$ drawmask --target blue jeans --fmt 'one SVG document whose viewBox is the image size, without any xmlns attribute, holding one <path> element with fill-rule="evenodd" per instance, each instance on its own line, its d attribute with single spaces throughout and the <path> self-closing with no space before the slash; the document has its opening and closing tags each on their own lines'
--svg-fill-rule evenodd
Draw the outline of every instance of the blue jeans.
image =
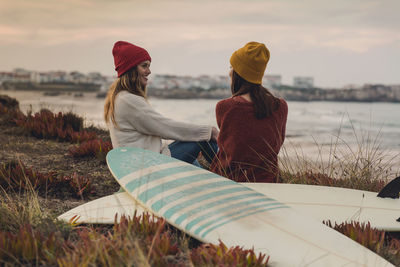
<svg viewBox="0 0 400 267">
<path fill-rule="evenodd" d="M 212 141 L 191 142 L 175 141 L 168 146 L 170 150 L 172 157 L 185 162 L 193 164 L 199 166 L 197 160 L 196 160 L 198 156 L 200 151 L 206 160 L 211 163 L 218 150 L 218 147 L 216 141 L 210 140 Z"/>
</svg>

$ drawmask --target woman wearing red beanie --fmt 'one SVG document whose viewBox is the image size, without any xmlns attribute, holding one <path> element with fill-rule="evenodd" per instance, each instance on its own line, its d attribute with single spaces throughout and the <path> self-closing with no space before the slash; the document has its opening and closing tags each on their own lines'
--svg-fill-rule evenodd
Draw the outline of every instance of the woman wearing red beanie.
<svg viewBox="0 0 400 267">
<path fill-rule="evenodd" d="M 146 87 L 150 70 L 151 57 L 145 49 L 127 42 L 119 41 L 114 44 L 112 53 L 114 57 L 115 69 L 118 74 L 118 78 L 111 86 L 106 98 L 104 110 L 104 117 L 109 129 L 112 143 L 114 148 L 119 147 L 138 147 L 160 153 L 166 154 L 176 158 L 190 163 L 197 162 L 196 159 L 200 151 L 210 163 L 217 149 L 215 141 L 218 135 L 218 131 L 215 127 L 204 125 L 199 125 L 180 122 L 170 119 L 164 117 L 155 111 L 147 101 Z M 163 144 L 162 139 L 167 139 L 178 140 L 167 146 Z"/>
<path fill-rule="evenodd" d="M 216 108 L 216 117 L 220 132 L 218 138 L 218 144 L 219 150 L 211 165 L 212 171 L 239 182 L 276 182 L 278 173 L 278 154 L 285 138 L 285 134 L 288 109 L 286 101 L 275 97 L 265 88 L 261 84 L 265 69 L 270 56 L 268 49 L 261 43 L 251 42 L 233 53 L 230 60 L 232 68 L 230 73 L 232 97 L 218 102 Z"/>
</svg>

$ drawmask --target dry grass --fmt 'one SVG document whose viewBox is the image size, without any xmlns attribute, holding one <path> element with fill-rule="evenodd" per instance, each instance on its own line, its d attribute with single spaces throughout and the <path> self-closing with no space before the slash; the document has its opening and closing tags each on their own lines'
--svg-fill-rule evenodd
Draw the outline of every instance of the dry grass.
<svg viewBox="0 0 400 267">
<path fill-rule="evenodd" d="M 331 143 L 326 146 L 319 145 L 315 140 L 315 147 L 318 152 L 312 159 L 300 149 L 296 149 L 293 144 L 287 144 L 282 150 L 280 156 L 280 182 L 285 183 L 290 183 L 309 184 L 340 187 L 370 191 L 378 192 L 392 179 L 398 176 L 398 172 L 393 170 L 393 166 L 399 163 L 400 158 L 398 154 L 393 155 L 389 150 L 382 149 L 380 141 L 381 135 L 371 136 L 369 132 L 358 131 L 353 127 L 353 134 L 356 141 L 356 145 L 350 145 L 345 140 L 340 137 L 340 129 L 336 136 L 332 138 Z M 291 149 L 290 153 L 287 148 Z"/>
<path fill-rule="evenodd" d="M 266 255 L 257 255 L 251 250 L 245 250 L 239 247 L 227 248 L 222 242 L 218 245 L 200 245 L 187 237 L 161 220 L 155 220 L 150 215 L 134 216 L 129 219 L 123 219 L 111 228 L 102 226 L 73 226 L 57 221 L 55 215 L 41 206 L 38 196 L 38 188 L 32 185 L 31 180 L 25 177 L 23 190 L 10 192 L 1 187 L 0 208 L 0 265 L 5 266 L 21 265 L 36 266 L 178 266 L 266 266 L 270 258 Z M 303 153 L 296 153 L 294 161 L 283 149 L 280 159 L 281 165 L 281 182 L 300 183 L 337 186 L 374 191 L 379 191 L 392 174 L 391 164 L 398 156 L 390 158 L 380 147 L 379 135 L 373 138 L 366 134 L 356 135 L 358 147 L 354 148 L 342 141 L 340 131 L 329 147 L 328 159 L 324 158 L 323 147 L 316 144 L 319 150 L 318 161 L 309 160 Z M 363 225 L 343 224 L 334 228 L 375 251 L 395 264 L 400 264 L 398 241 L 391 241 L 384 232 L 369 228 Z M 68 120 L 81 127 L 81 120 L 75 120 L 75 116 L 69 116 Z M 35 119 L 51 118 L 56 117 L 47 113 Z M 32 129 L 41 133 L 42 128 L 32 125 Z M 13 116 L 6 116 L 9 121 Z"/>
<path fill-rule="evenodd" d="M 246 250 L 239 247 L 227 248 L 222 242 L 218 246 L 212 245 L 200 246 L 169 225 L 163 219 L 156 219 L 148 214 L 139 215 L 135 214 L 128 219 L 124 217 L 111 228 L 106 226 L 96 225 L 76 225 L 58 221 L 52 212 L 41 207 L 37 190 L 30 182 L 29 178 L 25 176 L 24 189 L 17 192 L 8 192 L 0 186 L 2 193 L 0 199 L 0 266 L 7 266 L 132 266 L 250 266 L 266 266 L 269 258 L 265 255 L 261 254 L 257 256 L 253 250 Z"/>
<path fill-rule="evenodd" d="M 376 253 L 386 259 L 392 263 L 396 266 L 400 266 L 400 241 L 391 237 L 392 236 L 388 235 L 383 231 L 371 228 L 369 223 L 363 224 L 357 222 L 337 224 L 335 222 L 334 226 L 331 222 L 324 222 L 325 224 L 334 229 L 345 235 Z"/>
</svg>

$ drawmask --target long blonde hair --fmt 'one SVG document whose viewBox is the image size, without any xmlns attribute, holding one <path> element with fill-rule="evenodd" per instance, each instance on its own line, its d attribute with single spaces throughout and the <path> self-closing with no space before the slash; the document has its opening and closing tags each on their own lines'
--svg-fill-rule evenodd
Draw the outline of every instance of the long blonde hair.
<svg viewBox="0 0 400 267">
<path fill-rule="evenodd" d="M 118 127 L 116 122 L 114 113 L 115 109 L 115 99 L 118 93 L 122 91 L 127 91 L 130 93 L 143 97 L 147 100 L 147 90 L 145 86 L 143 86 L 138 78 L 137 65 L 116 79 L 110 87 L 105 101 L 104 110 L 104 118 L 107 124 L 111 121 L 114 126 Z"/>
</svg>

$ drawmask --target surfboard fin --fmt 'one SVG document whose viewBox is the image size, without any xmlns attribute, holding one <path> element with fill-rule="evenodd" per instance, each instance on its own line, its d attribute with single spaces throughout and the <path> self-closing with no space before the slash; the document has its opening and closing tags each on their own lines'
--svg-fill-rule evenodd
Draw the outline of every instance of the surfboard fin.
<svg viewBox="0 0 400 267">
<path fill-rule="evenodd" d="M 377 197 L 386 198 L 395 198 L 393 199 L 399 198 L 400 192 L 400 176 L 391 181 L 378 193 Z"/>
</svg>

